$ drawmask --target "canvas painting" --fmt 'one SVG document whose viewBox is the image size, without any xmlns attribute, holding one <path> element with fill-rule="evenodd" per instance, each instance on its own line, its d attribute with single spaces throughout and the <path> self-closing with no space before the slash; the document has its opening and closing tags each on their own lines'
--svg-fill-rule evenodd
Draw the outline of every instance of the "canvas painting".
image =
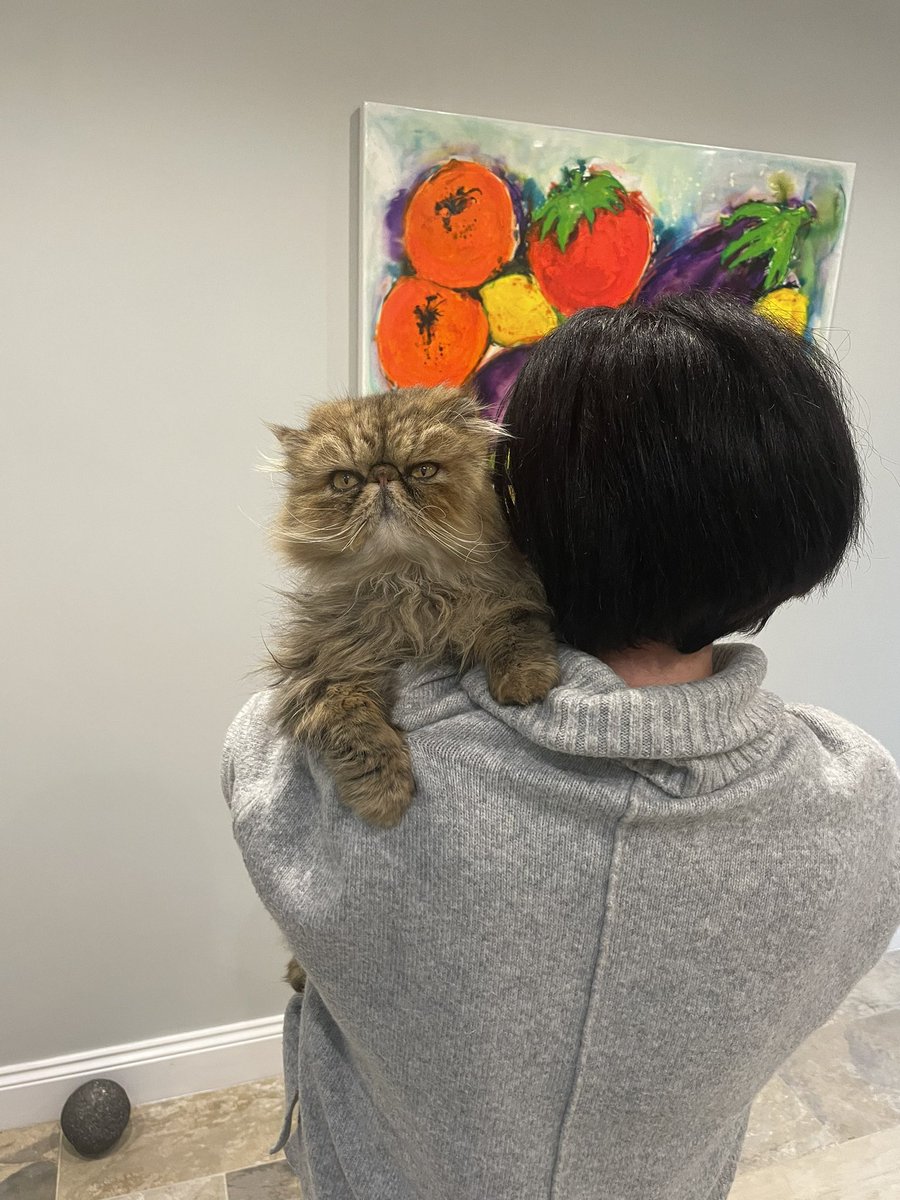
<svg viewBox="0 0 900 1200">
<path fill-rule="evenodd" d="M 537 341 L 582 307 L 645 301 L 691 288 L 726 293 L 806 337 L 830 324 L 853 175 L 852 164 L 568 129 L 368 103 L 363 107 L 361 127 L 359 381 L 361 391 L 442 383 L 474 386 L 489 414 L 500 418 L 511 383 Z"/>
</svg>

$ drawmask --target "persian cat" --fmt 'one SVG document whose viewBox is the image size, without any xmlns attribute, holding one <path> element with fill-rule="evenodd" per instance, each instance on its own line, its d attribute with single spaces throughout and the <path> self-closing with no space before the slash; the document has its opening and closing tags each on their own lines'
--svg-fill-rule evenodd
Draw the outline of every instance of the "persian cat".
<svg viewBox="0 0 900 1200">
<path fill-rule="evenodd" d="M 271 655 L 278 727 L 322 754 L 342 799 L 360 818 L 385 828 L 399 823 L 415 791 L 408 746 L 391 721 L 393 670 L 404 661 L 455 663 L 461 671 L 474 664 L 483 665 L 492 696 L 501 704 L 528 704 L 542 699 L 560 681 L 557 654 L 546 598 L 535 574 L 512 545 L 492 482 L 490 456 L 500 429 L 482 417 L 476 399 L 454 388 L 409 388 L 320 404 L 311 411 L 305 428 L 272 427 L 281 444 L 288 489 L 272 531 L 274 544 L 290 566 L 301 570 Z M 286 978 L 302 991 L 303 970 L 292 960 Z"/>
<path fill-rule="evenodd" d="M 492 696 L 500 703 L 524 705 L 543 699 L 560 677 L 547 600 L 537 577 L 512 545 L 491 479 L 490 456 L 499 428 L 482 418 L 476 399 L 450 388 L 413 388 L 323 403 L 312 410 L 305 428 L 272 427 L 281 444 L 289 487 L 273 529 L 273 541 L 290 566 L 302 569 L 302 585 L 290 594 L 288 612 L 272 654 L 278 726 L 323 754 L 343 801 L 364 820 L 386 827 L 399 822 L 414 792 L 408 747 L 390 721 L 392 672 L 401 662 L 412 659 L 425 664 L 453 660 L 461 671 L 477 663 L 484 667 Z"/>
</svg>

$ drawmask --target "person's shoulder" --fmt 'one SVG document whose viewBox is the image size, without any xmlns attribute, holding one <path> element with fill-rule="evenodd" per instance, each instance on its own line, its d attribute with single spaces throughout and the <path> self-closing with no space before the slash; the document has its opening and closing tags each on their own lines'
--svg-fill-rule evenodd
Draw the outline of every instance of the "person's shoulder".
<svg viewBox="0 0 900 1200">
<path fill-rule="evenodd" d="M 272 708 L 273 694 L 271 689 L 264 689 L 253 694 L 245 703 L 230 724 L 225 735 L 224 749 L 226 754 L 247 748 L 266 744 L 276 734 L 272 721 Z"/>
<path fill-rule="evenodd" d="M 870 786 L 879 781 L 883 783 L 886 794 L 900 800 L 900 772 L 892 755 L 882 743 L 849 720 L 821 707 L 802 704 L 787 704 L 784 712 L 813 738 L 835 774 L 845 776 L 851 781 L 865 779 Z"/>
<path fill-rule="evenodd" d="M 277 729 L 274 722 L 273 693 L 270 688 L 254 693 L 246 702 L 228 727 L 225 737 L 221 760 L 220 780 L 224 797 L 232 806 L 235 790 L 235 782 L 239 775 L 244 783 L 251 778 L 270 775 L 276 761 L 284 756 L 287 739 Z"/>
<path fill-rule="evenodd" d="M 468 714 L 476 712 L 490 720 L 477 709 L 461 685 L 459 672 L 450 666 L 422 667 L 413 662 L 402 666 L 397 673 L 392 718 L 397 727 L 408 734 L 429 729 Z"/>
</svg>

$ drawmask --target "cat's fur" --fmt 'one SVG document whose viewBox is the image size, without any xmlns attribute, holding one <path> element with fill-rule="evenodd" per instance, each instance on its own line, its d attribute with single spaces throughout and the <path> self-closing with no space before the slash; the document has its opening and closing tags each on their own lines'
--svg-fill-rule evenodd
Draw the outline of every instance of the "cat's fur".
<svg viewBox="0 0 900 1200">
<path fill-rule="evenodd" d="M 390 722 L 392 672 L 401 662 L 413 659 L 423 664 L 452 661 L 462 670 L 477 663 L 484 667 L 492 694 L 499 703 L 527 704 L 542 699 L 560 678 L 546 597 L 537 578 L 512 545 L 491 479 L 490 454 L 499 430 L 481 417 L 476 400 L 458 390 L 413 388 L 323 403 L 312 410 L 305 429 L 273 427 L 283 450 L 288 489 L 273 531 L 274 544 L 291 566 L 302 569 L 302 585 L 289 596 L 288 614 L 272 653 L 278 726 L 323 754 L 342 798 L 361 818 L 384 827 L 398 823 L 415 790 L 407 744 Z M 299 989 L 303 981 L 292 962 L 288 980 Z"/>
<path fill-rule="evenodd" d="M 287 564 L 302 571 L 299 587 L 287 594 L 288 610 L 272 654 L 278 726 L 320 752 L 328 763 L 342 799 L 365 821 L 387 827 L 400 821 L 414 793 L 407 743 L 390 721 L 392 670 L 406 659 L 429 664 L 450 659 L 461 669 L 480 663 L 498 703 L 528 704 L 542 699 L 560 679 L 549 609 L 540 582 L 512 545 L 491 479 L 490 456 L 500 428 L 483 419 L 474 398 L 450 388 L 412 388 L 318 404 L 302 429 L 271 426 L 281 444 L 288 488 L 271 537 Z M 286 979 L 299 991 L 305 983 L 303 969 L 292 959 Z"/>
<path fill-rule="evenodd" d="M 306 429 L 275 428 L 283 449 L 289 489 L 273 531 L 276 546 L 291 565 L 303 569 L 304 585 L 293 594 L 274 656 L 278 722 L 282 728 L 319 750 L 329 762 L 342 799 L 364 819 L 386 826 L 398 823 L 413 793 L 407 746 L 389 721 L 391 670 L 409 658 L 425 664 L 452 660 L 462 669 L 478 662 L 485 667 L 491 692 L 499 702 L 526 704 L 543 698 L 558 681 L 558 661 L 541 583 L 512 546 L 491 481 L 489 458 L 497 428 L 481 418 L 476 400 L 451 388 L 402 390 L 322 404 L 311 411 Z M 343 474 L 360 479 L 357 485 L 336 491 L 333 480 Z"/>
</svg>

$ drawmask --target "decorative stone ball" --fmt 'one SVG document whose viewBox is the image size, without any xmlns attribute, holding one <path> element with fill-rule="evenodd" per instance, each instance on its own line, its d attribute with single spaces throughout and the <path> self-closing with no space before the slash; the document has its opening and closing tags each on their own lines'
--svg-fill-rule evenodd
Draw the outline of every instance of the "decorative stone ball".
<svg viewBox="0 0 900 1200">
<path fill-rule="evenodd" d="M 98 1078 L 87 1082 L 78 1087 L 68 1098 L 62 1110 L 60 1121 L 62 1131 L 74 1149 L 81 1155 L 87 1157 L 101 1154 L 112 1147 L 122 1135 L 129 1122 L 131 1107 L 127 1092 L 117 1083 L 109 1079 Z"/>
</svg>

